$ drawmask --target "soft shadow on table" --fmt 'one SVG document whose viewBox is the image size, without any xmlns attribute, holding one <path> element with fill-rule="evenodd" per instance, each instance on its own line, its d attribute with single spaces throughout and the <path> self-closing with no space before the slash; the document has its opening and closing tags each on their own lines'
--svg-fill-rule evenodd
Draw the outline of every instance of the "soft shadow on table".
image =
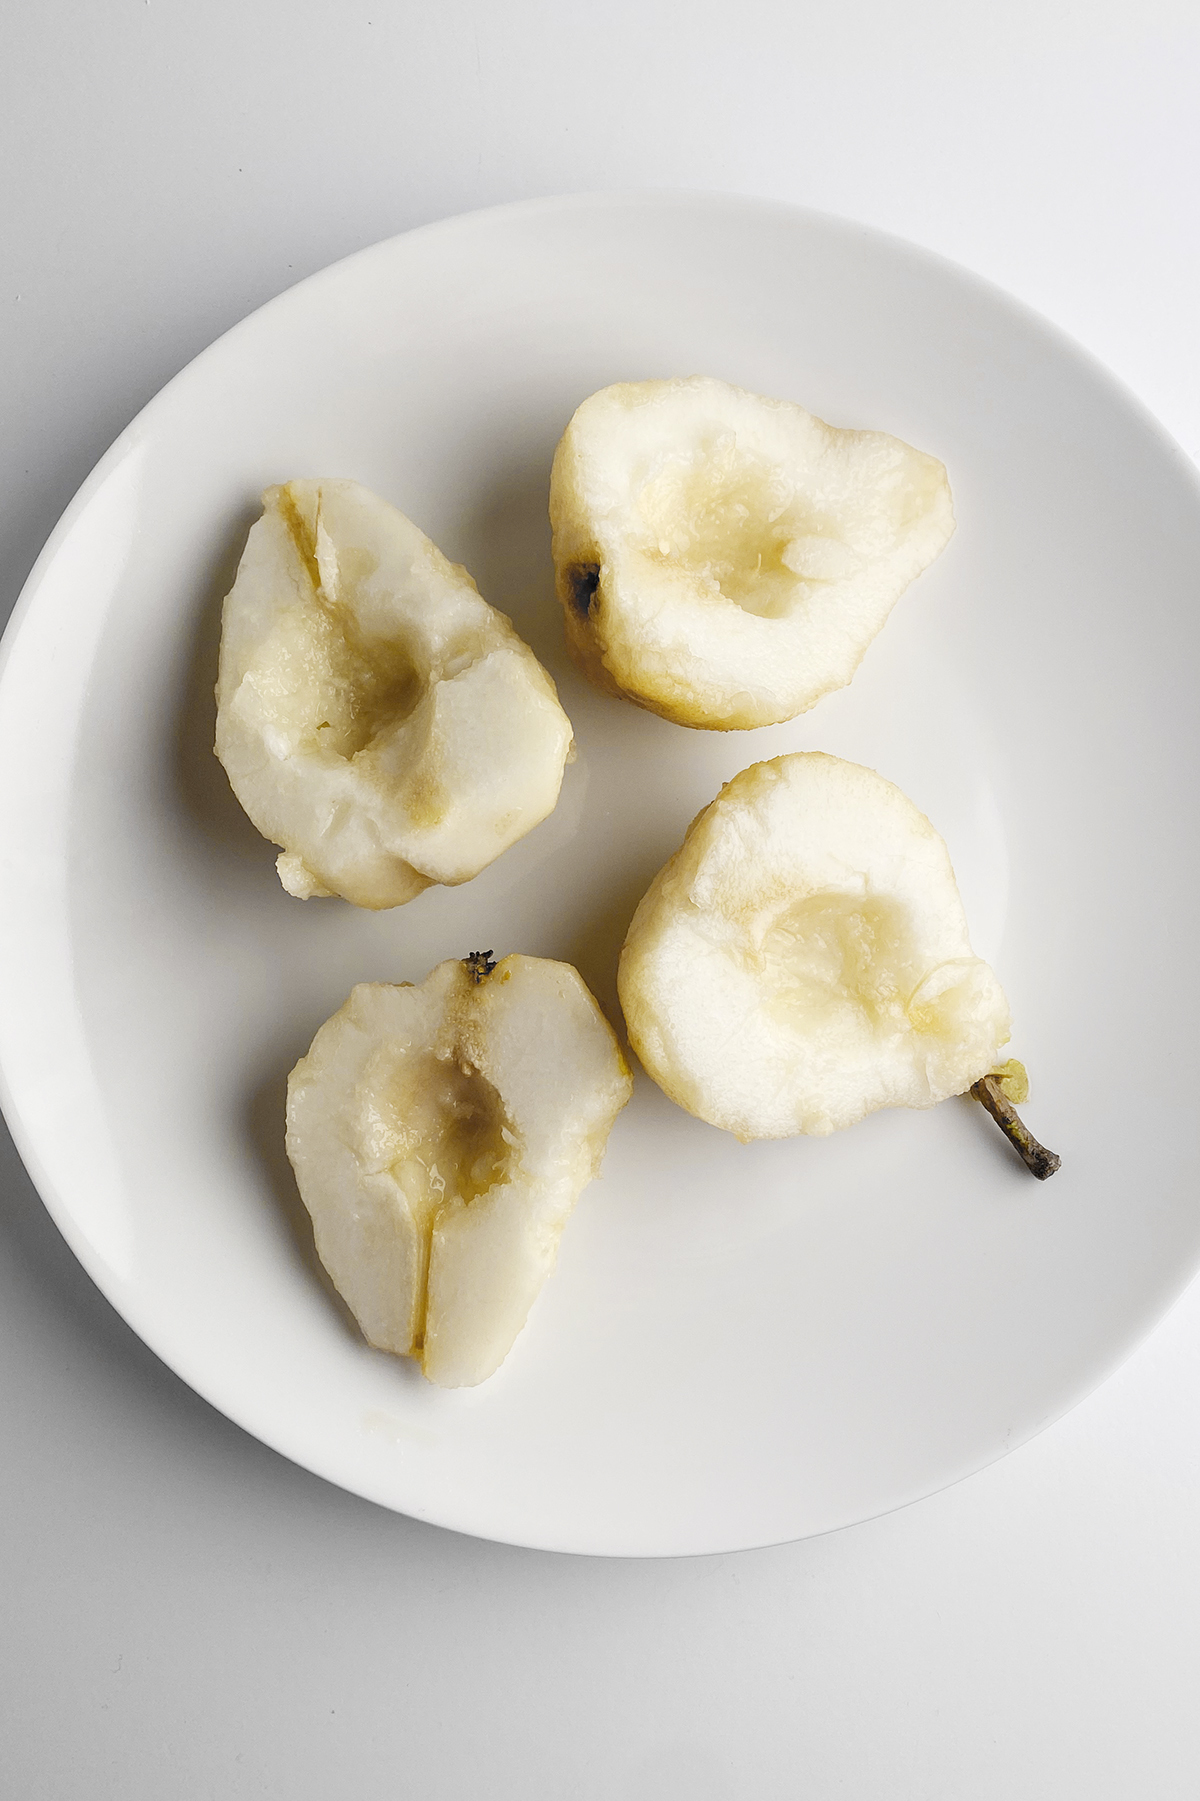
<svg viewBox="0 0 1200 1801">
<path fill-rule="evenodd" d="M 12 483 L 0 498 L 0 629 L 4 626 L 45 543 L 72 498 L 93 467 L 128 422 L 143 401 L 134 397 L 98 399 L 89 418 L 72 417 L 72 429 L 67 441 L 57 446 L 52 458 L 43 458 L 40 466 L 25 470 L 22 483 Z M 148 400 L 154 390 L 150 387 L 143 396 Z"/>
<path fill-rule="evenodd" d="M 114 1417 L 124 1417 L 131 1396 L 147 1443 L 138 1460 L 161 1456 L 171 1461 L 188 1455 L 216 1468 L 236 1454 L 240 1466 L 260 1481 L 285 1461 L 229 1421 L 169 1369 L 123 1320 L 78 1262 L 43 1205 L 6 1129 L 0 1122 L 0 1261 L 40 1316 L 28 1352 L 23 1343 L 13 1343 L 8 1351 L 10 1376 L 37 1385 L 44 1407 L 45 1431 L 58 1431 L 55 1397 L 61 1388 L 73 1389 L 86 1379 L 92 1405 L 104 1405 L 106 1391 L 115 1390 Z M 37 1375 L 23 1369 L 21 1359 L 37 1357 Z M 102 1466 L 106 1458 L 102 1447 L 86 1454 Z M 69 1419 L 71 1402 L 62 1409 Z"/>
<path fill-rule="evenodd" d="M 0 1255 L 20 1272 L 22 1290 L 37 1290 L 67 1329 L 83 1322 L 88 1330 L 112 1346 L 126 1346 L 138 1361 L 156 1362 L 95 1286 L 59 1232 L 43 1204 L 3 1121 L 0 1119 L 0 1193 L 4 1198 L 0 1213 Z"/>
</svg>

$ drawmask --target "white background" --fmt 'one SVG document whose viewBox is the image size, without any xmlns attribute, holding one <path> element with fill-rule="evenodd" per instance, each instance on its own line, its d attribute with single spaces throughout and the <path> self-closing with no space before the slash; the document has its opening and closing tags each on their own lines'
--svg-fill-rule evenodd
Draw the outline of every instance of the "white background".
<svg viewBox="0 0 1200 1801">
<path fill-rule="evenodd" d="M 0 1714 L 5 1793 L 30 1798 L 420 1795 L 434 1801 L 475 1798 L 944 1801 L 1172 1801 L 1200 1793 L 1200 1291 L 1195 1288 L 1121 1373 L 1070 1417 L 995 1468 L 904 1513 L 821 1540 L 730 1557 L 646 1564 L 575 1560 L 479 1544 L 387 1514 L 291 1467 L 205 1407 L 141 1346 L 76 1267 L 6 1145 L 0 1218 L 0 1543 L 5 1619 Z M 54 519 L 109 441 L 170 374 L 247 310 L 346 251 L 450 212 L 545 192 L 647 185 L 717 188 L 803 202 L 889 228 L 972 266 L 1065 325 L 1135 388 L 1193 455 L 1200 453 L 1199 10 L 1182 0 L 845 3 L 487 0 L 109 0 L 7 4 L 0 80 L 2 388 L 0 611 L 6 612 Z"/>
</svg>

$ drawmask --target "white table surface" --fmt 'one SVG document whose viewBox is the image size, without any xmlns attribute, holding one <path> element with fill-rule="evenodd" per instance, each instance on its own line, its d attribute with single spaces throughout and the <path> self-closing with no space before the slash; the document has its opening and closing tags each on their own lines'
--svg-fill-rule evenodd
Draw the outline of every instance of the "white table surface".
<svg viewBox="0 0 1200 1801">
<path fill-rule="evenodd" d="M 388 1514 L 290 1466 L 213 1412 L 160 1365 L 89 1285 L 6 1143 L 0 1168 L 0 1554 L 4 1616 L 0 1755 L 4 1793 L 31 1799 L 402 1796 L 644 1801 L 851 1797 L 851 1801 L 1172 1801 L 1200 1794 L 1200 1286 L 1193 1289 L 1122 1371 L 1072 1415 L 996 1467 L 905 1512 L 819 1540 L 731 1557 L 644 1563 L 575 1560 L 476 1543 Z M 1193 455 L 1200 454 L 1199 10 L 1185 0 L 908 0 L 801 1 L 615 0 L 571 7 L 540 0 L 50 0 L 12 2 L 0 62 L 0 166 L 4 167 L 0 614 L 6 614 L 44 537 L 97 456 L 162 382 L 244 312 L 342 253 L 440 215 L 543 192 L 645 185 L 716 188 L 803 202 L 882 226 L 970 264 L 1068 328 L 1135 388 Z"/>
</svg>

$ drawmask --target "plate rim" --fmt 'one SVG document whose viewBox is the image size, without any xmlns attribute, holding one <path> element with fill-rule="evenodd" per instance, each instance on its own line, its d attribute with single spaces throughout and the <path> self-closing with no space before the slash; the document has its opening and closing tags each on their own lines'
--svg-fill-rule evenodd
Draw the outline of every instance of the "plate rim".
<svg viewBox="0 0 1200 1801">
<path fill-rule="evenodd" d="M 1132 386 L 1068 331 L 998 283 L 926 245 L 866 223 L 798 203 L 716 189 L 636 187 L 549 194 L 482 207 L 430 220 L 355 249 L 276 293 L 228 326 L 179 368 L 132 416 L 80 483 L 57 520 L 26 577 L 0 636 L 0 695 L 18 641 L 50 571 L 86 508 L 162 406 L 232 339 L 275 310 L 284 311 L 299 295 L 411 240 L 465 233 L 485 222 L 495 224 L 562 213 L 664 208 L 759 216 L 782 226 L 869 240 L 932 268 L 1005 309 L 1070 359 L 1131 413 L 1178 467 L 1200 508 L 1200 468 Z M 77 1226 L 74 1209 L 49 1174 L 15 1099 L 9 1073 L 16 1060 L 0 1033 L 0 1107 L 22 1163 L 54 1225 L 94 1285 L 139 1339 L 175 1376 L 242 1431 L 315 1477 L 385 1510 L 482 1540 L 558 1554 L 648 1559 L 721 1555 L 819 1537 L 895 1513 L 957 1485 L 1033 1440 L 1103 1386 L 1170 1313 L 1200 1272 L 1200 1257 L 1163 1284 L 1158 1299 L 1113 1339 L 1107 1355 L 1090 1366 L 1084 1379 L 1036 1425 L 990 1455 L 907 1496 L 834 1525 L 785 1537 L 740 1537 L 735 1544 L 693 1549 L 609 1549 L 492 1532 L 369 1492 L 369 1485 L 348 1482 L 280 1441 L 287 1436 L 264 1429 L 225 1396 L 217 1398 L 202 1373 L 189 1371 L 189 1357 L 164 1349 L 153 1326 L 145 1326 L 135 1294 L 114 1296 L 119 1284 Z"/>
</svg>

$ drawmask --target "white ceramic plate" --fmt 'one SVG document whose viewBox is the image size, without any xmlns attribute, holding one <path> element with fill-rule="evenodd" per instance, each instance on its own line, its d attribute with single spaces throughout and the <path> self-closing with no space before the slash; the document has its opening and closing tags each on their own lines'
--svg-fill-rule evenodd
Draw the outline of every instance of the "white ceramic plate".
<svg viewBox="0 0 1200 1801">
<path fill-rule="evenodd" d="M 304 283 L 241 324 L 174 380 L 117 442 L 74 501 L 33 574 L 6 643 L 0 687 L 0 1053 L 9 1119 L 51 1212 L 94 1280 L 155 1351 L 225 1413 L 299 1463 L 382 1504 L 479 1535 L 582 1552 L 654 1554 L 722 1550 L 818 1533 L 895 1507 L 977 1469 L 1061 1413 L 1110 1369 L 1181 1288 L 1198 1261 L 1195 659 L 1200 497 L 1192 468 L 1139 407 L 1075 347 L 1000 294 L 922 252 L 850 225 L 744 200 L 645 196 L 548 201 L 456 220 L 382 244 Z M 357 979 L 420 979 L 438 959 L 489 946 L 574 960 L 615 1018 L 614 960 L 636 898 L 722 780 L 751 762 L 791 747 L 821 748 L 876 766 L 915 798 L 949 841 L 979 949 L 1005 981 L 1034 1088 L 1028 1123 L 1065 1157 L 1053 1182 L 1035 1184 L 971 1102 L 875 1117 L 835 1139 L 743 1146 L 677 1111 L 644 1077 L 566 1233 L 557 1272 L 501 1373 L 477 1391 L 444 1393 L 359 1341 L 319 1274 L 281 1145 L 285 1073 Z M 351 475 L 398 503 L 509 612 L 557 679 L 580 746 L 555 815 L 476 881 L 380 916 L 286 896 L 210 752 L 219 606 L 263 486 L 296 475 Z M 575 404 L 605 382 L 698 370 L 801 402 L 836 424 L 888 428 L 947 462 L 960 528 L 944 558 L 904 597 L 851 687 L 791 726 L 728 736 L 684 731 L 589 690 L 566 662 L 553 592 L 545 502 L 551 451 Z"/>
</svg>

